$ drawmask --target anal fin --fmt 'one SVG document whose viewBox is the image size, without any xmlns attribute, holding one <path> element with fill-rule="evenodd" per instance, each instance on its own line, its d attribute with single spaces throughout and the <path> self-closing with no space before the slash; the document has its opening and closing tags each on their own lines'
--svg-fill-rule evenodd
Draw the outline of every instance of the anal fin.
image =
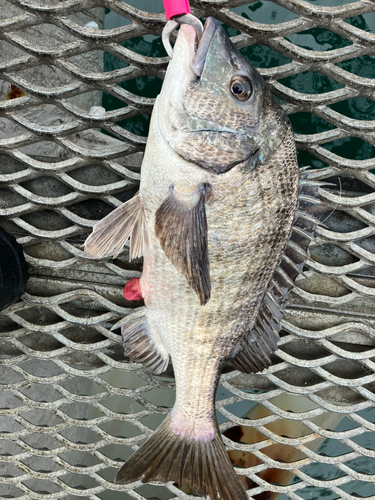
<svg viewBox="0 0 375 500">
<path fill-rule="evenodd" d="M 145 307 L 141 307 L 129 315 L 122 319 L 112 327 L 112 330 L 121 327 L 122 329 L 122 335 L 125 354 L 134 362 L 142 363 L 147 369 L 156 374 L 162 374 L 167 368 L 169 360 L 169 355 L 160 339 L 150 333 L 145 312 Z"/>
<path fill-rule="evenodd" d="M 207 225 L 205 205 L 205 199 L 209 196 L 211 189 L 208 184 L 202 184 L 193 192 L 185 195 L 178 192 L 173 185 L 170 189 L 170 194 L 156 212 L 155 225 L 156 234 L 165 253 L 176 269 L 184 275 L 192 289 L 197 293 L 200 299 L 201 305 L 205 305 L 210 298 L 211 288 L 209 269 L 207 234 Z"/>
<path fill-rule="evenodd" d="M 85 252 L 91 256 L 97 258 L 112 254 L 115 258 L 120 252 L 128 239 L 130 238 L 129 260 L 144 255 L 145 250 L 149 243 L 148 235 L 141 196 L 138 194 L 114 210 L 94 226 L 92 234 L 87 239 L 85 243 Z"/>
</svg>

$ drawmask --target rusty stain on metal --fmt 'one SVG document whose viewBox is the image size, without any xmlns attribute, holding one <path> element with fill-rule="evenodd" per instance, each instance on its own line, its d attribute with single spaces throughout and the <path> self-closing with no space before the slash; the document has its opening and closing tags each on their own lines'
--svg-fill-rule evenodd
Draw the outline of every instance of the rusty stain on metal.
<svg viewBox="0 0 375 500">
<path fill-rule="evenodd" d="M 7 100 L 15 99 L 26 95 L 24 91 L 17 87 L 16 85 L 12 84 L 11 83 L 11 87 L 6 97 Z"/>
</svg>

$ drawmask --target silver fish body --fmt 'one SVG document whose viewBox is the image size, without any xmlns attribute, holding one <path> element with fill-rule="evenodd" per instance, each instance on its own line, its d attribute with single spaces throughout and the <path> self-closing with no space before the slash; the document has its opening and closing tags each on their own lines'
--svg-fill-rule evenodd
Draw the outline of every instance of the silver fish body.
<svg viewBox="0 0 375 500">
<path fill-rule="evenodd" d="M 301 193 L 293 134 L 288 120 L 270 93 L 261 77 L 233 46 L 216 20 L 208 18 L 199 48 L 195 52 L 195 32 L 191 26 L 182 25 L 161 93 L 156 100 L 141 175 L 140 191 L 136 198 L 116 210 L 96 226 L 86 245 L 86 252 L 98 257 L 115 250 L 117 254 L 130 236 L 130 256 L 144 255 L 144 266 L 140 284 L 146 306 L 118 323 L 122 330 L 126 353 L 156 373 L 163 373 L 171 358 L 176 380 L 176 402 L 170 414 L 160 427 L 124 465 L 115 479 L 120 483 L 129 483 L 136 480 L 186 483 L 193 492 L 212 499 L 241 500 L 248 498 L 230 463 L 218 431 L 214 408 L 215 394 L 221 369 L 226 360 L 246 372 L 261 370 L 270 364 L 270 354 L 276 350 L 280 320 L 287 295 L 306 258 L 306 248 L 317 223 L 313 216 L 304 215 L 304 210 L 317 205 L 315 185 L 306 181 L 308 187 Z"/>
</svg>

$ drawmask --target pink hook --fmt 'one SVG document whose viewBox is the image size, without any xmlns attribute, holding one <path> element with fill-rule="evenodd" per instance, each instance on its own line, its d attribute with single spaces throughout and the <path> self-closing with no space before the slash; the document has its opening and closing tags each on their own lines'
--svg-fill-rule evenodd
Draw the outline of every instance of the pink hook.
<svg viewBox="0 0 375 500">
<path fill-rule="evenodd" d="M 188 0 L 163 0 L 166 16 L 167 19 L 169 20 L 176 16 L 182 15 L 190 13 L 190 9 L 189 2 Z"/>
</svg>

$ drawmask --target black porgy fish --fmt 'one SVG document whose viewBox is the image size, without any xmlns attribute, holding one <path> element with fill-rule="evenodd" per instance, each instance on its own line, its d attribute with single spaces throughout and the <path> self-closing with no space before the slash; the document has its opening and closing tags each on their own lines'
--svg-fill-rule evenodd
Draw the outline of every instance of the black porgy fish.
<svg viewBox="0 0 375 500">
<path fill-rule="evenodd" d="M 318 222 L 313 213 L 319 213 L 318 183 L 309 180 L 310 173 L 306 170 L 299 176 L 293 133 L 288 119 L 269 91 L 260 75 L 231 43 L 218 21 L 211 17 L 207 19 L 203 36 L 197 48 L 195 30 L 187 23 L 181 26 L 162 90 L 155 103 L 142 169 L 139 193 L 99 222 L 86 242 L 85 251 L 95 257 L 119 253 L 130 237 L 130 258 L 144 256 L 144 266 L 140 284 L 145 305 L 120 321 L 126 354 L 155 373 L 162 374 L 171 358 L 176 380 L 176 399 L 174 407 L 159 428 L 123 466 L 116 477 L 116 483 L 126 484 L 136 481 L 173 481 L 189 487 L 193 493 L 216 500 L 244 500 L 248 497 L 232 466 L 224 447 L 215 417 L 214 398 L 221 370 L 225 361 L 243 372 L 258 372 L 271 364 L 270 356 L 277 348 L 281 321 L 289 292 L 307 257 L 306 251 Z"/>
</svg>

